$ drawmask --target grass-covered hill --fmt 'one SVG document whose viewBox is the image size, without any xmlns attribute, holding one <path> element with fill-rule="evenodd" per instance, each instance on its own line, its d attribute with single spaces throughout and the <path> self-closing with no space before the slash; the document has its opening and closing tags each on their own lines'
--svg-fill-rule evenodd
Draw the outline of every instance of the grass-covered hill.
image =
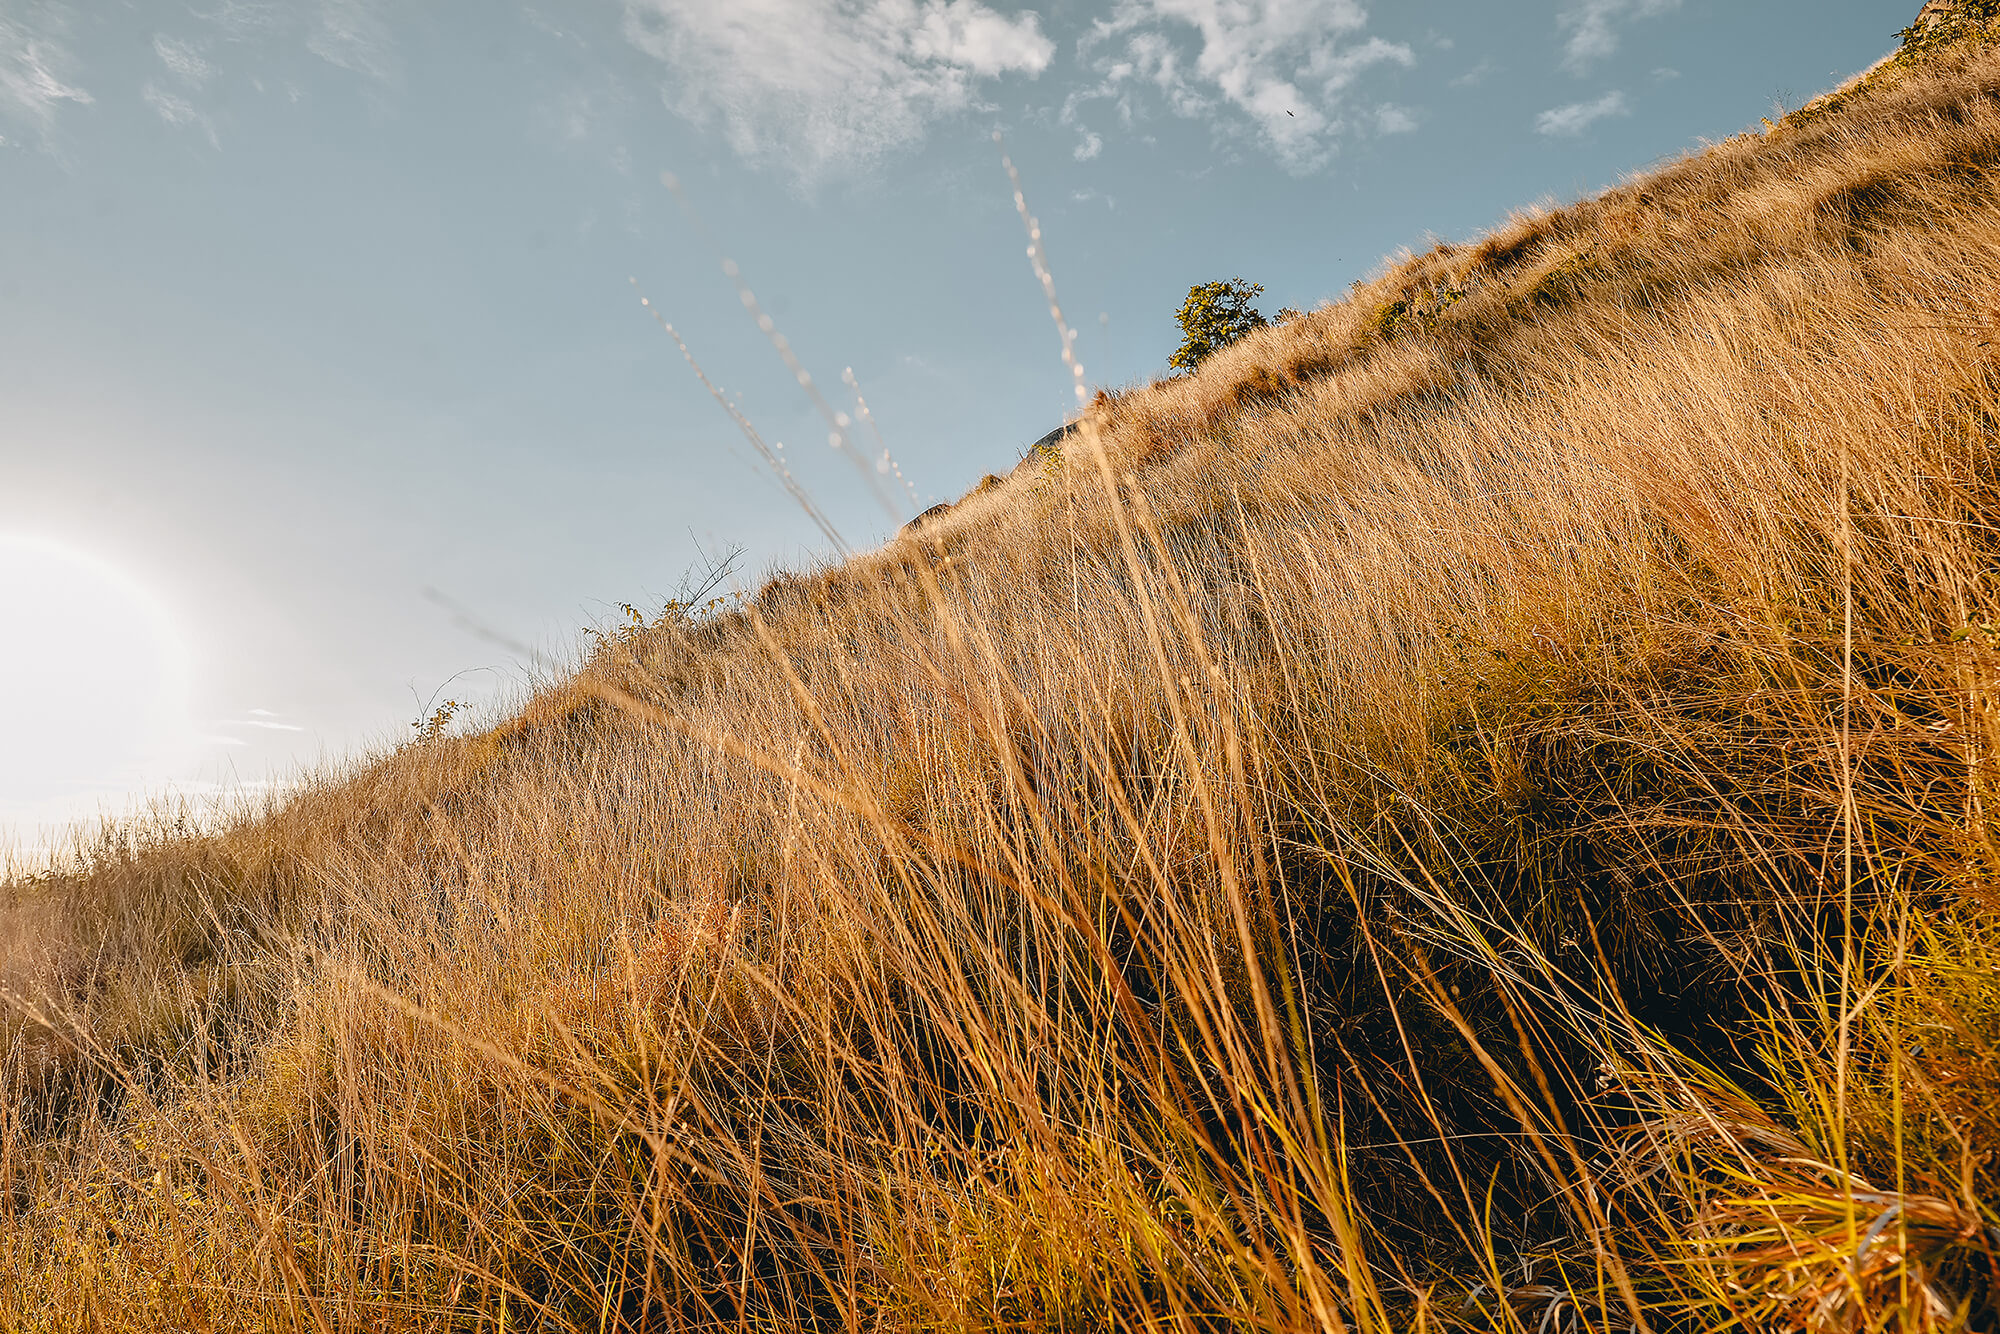
<svg viewBox="0 0 2000 1334">
<path fill-rule="evenodd" d="M 673 613 L 621 636 L 501 728 L 423 739 L 213 833 L 129 827 L 0 892 L 0 1330 L 1351 1330 L 1994 1329 L 2000 1308 L 2000 614 L 2000 62 L 1972 4 L 1853 89 L 1589 199 L 1397 263 L 1339 303 L 1242 340 L 1186 377 L 1099 398 L 1055 456 L 872 555 L 773 583 L 742 610 Z"/>
</svg>

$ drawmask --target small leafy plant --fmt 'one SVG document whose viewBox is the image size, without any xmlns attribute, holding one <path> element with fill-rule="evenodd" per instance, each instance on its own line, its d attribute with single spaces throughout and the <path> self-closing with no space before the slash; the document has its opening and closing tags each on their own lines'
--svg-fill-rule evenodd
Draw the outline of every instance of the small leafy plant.
<svg viewBox="0 0 2000 1334">
<path fill-rule="evenodd" d="M 454 718 L 470 705 L 455 699 L 447 699 L 435 707 L 427 716 L 410 724 L 416 733 L 416 741 L 420 744 L 428 743 L 444 735 Z"/>
</svg>

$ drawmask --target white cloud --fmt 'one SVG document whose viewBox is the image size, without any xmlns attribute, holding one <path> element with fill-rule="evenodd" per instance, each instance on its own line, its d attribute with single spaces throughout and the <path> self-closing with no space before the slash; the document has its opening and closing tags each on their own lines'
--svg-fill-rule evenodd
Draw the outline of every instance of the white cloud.
<svg viewBox="0 0 2000 1334">
<path fill-rule="evenodd" d="M 1678 8 L 1681 0 L 1576 0 L 1557 17 L 1558 32 L 1564 34 L 1562 64 L 1573 73 L 1582 74 L 1595 62 L 1614 54 L 1619 42 L 1619 26 L 1633 19 L 1655 17 Z"/>
<path fill-rule="evenodd" d="M 1344 92 L 1367 70 L 1384 63 L 1410 67 L 1416 60 L 1409 46 L 1361 36 L 1368 14 L 1360 0 L 1119 0 L 1111 18 L 1097 23 L 1083 44 L 1084 52 L 1102 51 L 1093 64 L 1102 82 L 1087 97 L 1111 100 L 1127 118 L 1133 114 L 1134 98 L 1150 86 L 1175 114 L 1192 118 L 1247 119 L 1283 166 L 1300 175 L 1323 166 L 1351 126 L 1343 110 Z M 1195 50 L 1182 46 L 1191 35 Z"/>
<path fill-rule="evenodd" d="M 1075 160 L 1080 162 L 1095 159 L 1101 152 L 1103 145 L 1102 135 L 1086 129 L 1082 132 L 1074 153 Z"/>
<path fill-rule="evenodd" d="M 179 81 L 195 89 L 203 87 L 215 74 L 215 67 L 208 62 L 193 45 L 161 34 L 155 36 L 153 44 L 155 52 L 162 63 Z"/>
<path fill-rule="evenodd" d="M 924 7 L 918 31 L 913 35 L 911 51 L 918 59 L 964 67 L 983 79 L 1011 72 L 1029 71 L 1038 75 L 1048 64 L 1054 53 L 1053 44 L 1040 32 L 1038 15 L 1031 13 L 1010 19 L 973 0 L 949 0 L 941 4 L 934 1 Z"/>
<path fill-rule="evenodd" d="M 665 64 L 674 79 L 665 94 L 671 107 L 700 124 L 719 117 L 731 147 L 746 160 L 783 166 L 808 187 L 826 177 L 866 166 L 888 153 L 920 141 L 932 122 L 975 106 L 977 85 L 1010 74 L 1040 75 L 1056 51 L 1033 12 L 1007 15 L 975 0 L 627 0 L 625 31 L 630 43 Z"/>
<path fill-rule="evenodd" d="M 1378 133 L 1386 135 L 1414 132 L 1420 124 L 1415 114 L 1408 109 L 1392 103 L 1385 103 L 1376 108 L 1374 115 L 1375 127 Z"/>
<path fill-rule="evenodd" d="M 1540 135 L 1555 137 L 1577 137 L 1593 124 L 1607 117 L 1627 115 L 1631 111 L 1624 92 L 1615 90 L 1594 101 L 1574 103 L 1544 111 L 1536 119 L 1535 128 Z"/>
<path fill-rule="evenodd" d="M 199 128 L 213 147 L 220 147 L 214 122 L 195 102 L 194 97 L 215 77 L 217 70 L 194 44 L 157 33 L 152 41 L 155 54 L 182 92 L 155 80 L 148 79 L 141 90 L 142 98 L 169 126 Z"/>
<path fill-rule="evenodd" d="M 162 88 L 150 79 L 141 90 L 142 99 L 171 127 L 199 127 L 213 147 L 219 147 L 219 140 L 212 121 L 186 98 Z"/>
<path fill-rule="evenodd" d="M 0 113 L 29 123 L 45 140 L 63 103 L 91 104 L 94 99 L 88 91 L 70 82 L 72 60 L 64 42 L 68 26 L 68 11 L 59 5 L 12 0 L 0 0 Z"/>
</svg>

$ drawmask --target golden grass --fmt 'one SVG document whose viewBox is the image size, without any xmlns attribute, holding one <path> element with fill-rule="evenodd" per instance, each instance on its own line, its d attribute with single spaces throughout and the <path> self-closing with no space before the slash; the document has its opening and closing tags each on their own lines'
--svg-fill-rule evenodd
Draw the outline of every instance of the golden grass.
<svg viewBox="0 0 2000 1334">
<path fill-rule="evenodd" d="M 1190 377 L 1098 398 L 1058 468 L 1018 475 L 876 553 L 771 585 L 744 611 L 614 636 L 584 669 L 488 734 L 426 739 L 214 833 L 118 830 L 0 898 L 10 1004 L 0 1038 L 0 1329 L 1360 1329 L 1990 1329 L 2000 1280 L 2000 855 L 1990 803 L 1999 752 L 2000 58 L 1974 45 L 1766 136 L 1736 138 L 1605 194 L 1397 264 L 1343 302 L 1243 340 Z"/>
</svg>

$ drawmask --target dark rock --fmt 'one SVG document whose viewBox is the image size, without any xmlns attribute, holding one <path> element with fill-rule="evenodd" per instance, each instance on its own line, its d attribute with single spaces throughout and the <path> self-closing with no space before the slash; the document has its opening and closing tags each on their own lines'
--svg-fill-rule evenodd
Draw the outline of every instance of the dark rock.
<svg viewBox="0 0 2000 1334">
<path fill-rule="evenodd" d="M 1079 422 L 1069 422 L 1045 435 L 1030 445 L 1009 476 L 1014 476 L 1039 466 L 1050 456 L 1059 453 L 1062 442 L 1079 430 Z"/>
<path fill-rule="evenodd" d="M 901 530 L 902 534 L 913 534 L 950 511 L 954 505 L 949 502 L 942 502 L 925 510 L 903 526 Z"/>
<path fill-rule="evenodd" d="M 1061 442 L 1077 432 L 1080 426 L 1080 421 L 1068 422 L 1040 438 L 1030 446 L 1030 455 L 1037 455 L 1059 448 Z"/>
</svg>

